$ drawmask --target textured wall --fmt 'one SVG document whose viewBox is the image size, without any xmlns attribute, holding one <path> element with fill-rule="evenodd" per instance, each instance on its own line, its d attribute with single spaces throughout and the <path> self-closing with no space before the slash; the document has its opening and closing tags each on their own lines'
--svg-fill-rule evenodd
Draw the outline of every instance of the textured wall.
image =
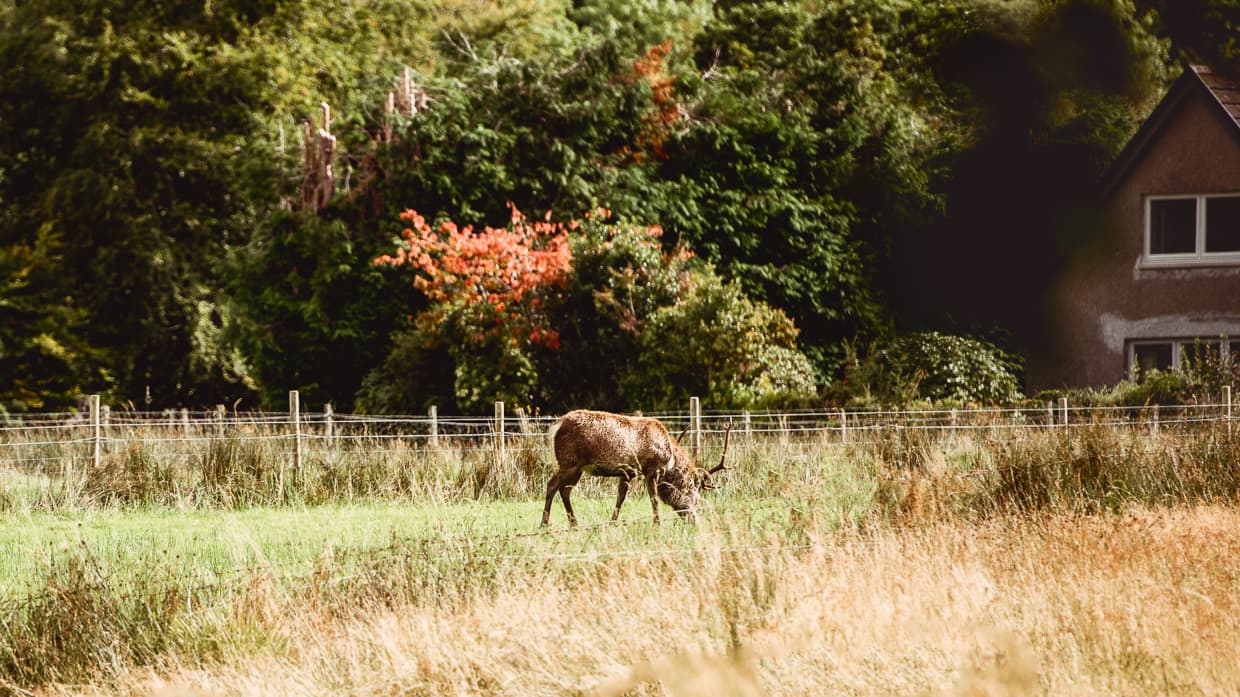
<svg viewBox="0 0 1240 697">
<path fill-rule="evenodd" d="M 1144 199 L 1147 195 L 1240 193 L 1240 126 L 1226 116 L 1205 90 L 1193 89 L 1173 111 L 1105 203 L 1105 224 L 1081 249 L 1054 285 L 1048 307 L 1051 344 L 1045 352 L 1029 358 L 1027 387 L 1031 392 L 1042 388 L 1114 384 L 1127 376 L 1125 342 L 1137 338 L 1240 337 L 1240 264 L 1171 267 L 1143 265 Z"/>
</svg>

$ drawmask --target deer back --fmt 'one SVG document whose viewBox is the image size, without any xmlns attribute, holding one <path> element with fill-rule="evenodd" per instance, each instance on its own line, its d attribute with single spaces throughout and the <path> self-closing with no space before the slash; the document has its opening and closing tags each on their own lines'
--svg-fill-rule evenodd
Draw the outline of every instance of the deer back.
<svg viewBox="0 0 1240 697">
<path fill-rule="evenodd" d="M 575 410 L 563 416 L 559 421 L 554 436 L 554 447 L 557 460 L 561 466 L 596 464 L 627 466 L 638 464 L 645 467 L 649 462 L 671 467 L 682 467 L 688 464 L 687 458 L 661 423 L 653 418 L 635 417 L 589 410 Z"/>
</svg>

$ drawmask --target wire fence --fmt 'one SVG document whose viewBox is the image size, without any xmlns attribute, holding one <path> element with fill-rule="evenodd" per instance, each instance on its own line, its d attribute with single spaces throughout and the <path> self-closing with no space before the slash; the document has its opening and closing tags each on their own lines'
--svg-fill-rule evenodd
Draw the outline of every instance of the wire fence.
<svg viewBox="0 0 1240 697">
<path fill-rule="evenodd" d="M 297 392 L 292 391 L 289 412 L 202 410 L 133 411 L 108 409 L 93 396 L 86 411 L 8 415 L 0 423 L 0 465 L 18 469 L 27 464 L 99 459 L 130 444 L 194 448 L 220 440 L 286 442 L 297 465 L 305 448 L 383 449 L 396 443 L 430 449 L 493 450 L 502 458 L 506 449 L 542 442 L 559 415 L 531 414 L 519 407 L 509 414 L 501 401 L 496 403 L 494 416 L 440 416 L 433 407 L 426 415 L 335 414 L 329 406 L 318 412 L 302 410 Z M 704 437 L 715 438 L 727 431 L 741 437 L 834 438 L 843 443 L 883 437 L 900 432 L 960 433 L 1078 428 L 1103 424 L 1151 430 L 1209 424 L 1232 424 L 1231 388 L 1224 388 L 1217 402 L 1172 405 L 1114 406 L 1073 406 L 1065 400 L 1036 407 L 896 410 L 702 411 L 699 399 L 691 399 L 685 410 L 633 414 L 656 417 L 697 452 Z"/>
<path fill-rule="evenodd" d="M 225 409 L 144 411 L 108 409 L 95 397 L 86 411 L 9 415 L 0 422 L 0 468 L 26 469 L 55 467 L 58 462 L 86 465 L 132 444 L 160 444 L 169 449 L 197 447 L 226 440 L 275 442 L 297 459 L 302 447 L 384 449 L 399 444 L 411 447 L 495 451 L 546 443 L 546 434 L 559 415 L 533 414 L 496 403 L 494 416 L 440 416 L 434 408 L 424 415 L 335 414 L 330 408 L 304 412 L 294 391 L 288 412 L 231 412 Z M 1157 432 L 1161 429 L 1232 428 L 1231 389 L 1225 389 L 1217 402 L 1133 407 L 1073 406 L 1064 400 L 1036 407 L 955 409 L 750 411 L 702 410 L 700 400 L 691 400 L 684 410 L 644 413 L 660 420 L 684 442 L 731 432 L 735 437 L 833 440 L 842 444 L 913 433 L 991 437 L 1037 430 L 1070 430 L 1101 425 Z M 455 557 L 516 561 L 585 560 L 631 555 L 694 555 L 712 551 L 692 548 L 539 550 L 512 544 L 517 537 L 548 535 L 544 531 L 482 538 L 394 540 L 390 547 L 366 552 L 338 569 L 348 574 L 367 574 L 395 564 L 413 551 L 423 563 L 439 563 Z M 255 575 L 267 573 L 284 583 L 310 583 L 315 575 L 314 562 L 304 560 L 217 571 L 198 569 L 184 589 L 205 597 L 244 589 Z M 39 600 L 39 593 L 6 598 L 0 593 L 0 612 L 12 612 Z M 771 549 L 743 547 L 713 552 L 805 553 L 809 548 L 801 545 L 779 545 Z"/>
</svg>

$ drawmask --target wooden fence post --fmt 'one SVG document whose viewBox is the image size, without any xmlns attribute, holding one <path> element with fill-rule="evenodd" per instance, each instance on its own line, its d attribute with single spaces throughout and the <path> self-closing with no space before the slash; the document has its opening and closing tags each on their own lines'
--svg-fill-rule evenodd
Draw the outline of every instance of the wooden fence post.
<svg viewBox="0 0 1240 697">
<path fill-rule="evenodd" d="M 99 469 L 101 462 L 101 446 L 102 438 L 100 414 L 100 397 L 97 393 L 89 396 L 89 406 L 91 429 L 92 451 L 92 460 L 94 468 Z"/>
<path fill-rule="evenodd" d="M 1069 425 L 1069 420 L 1068 401 L 1066 397 L 1060 397 L 1060 406 L 1062 417 L 1062 425 L 1066 427 Z"/>
<path fill-rule="evenodd" d="M 430 439 L 431 447 L 437 449 L 439 446 L 438 427 L 438 410 L 436 405 L 429 406 L 430 434 Z"/>
<path fill-rule="evenodd" d="M 848 439 L 847 428 L 847 413 L 842 407 L 839 411 L 841 442 L 842 443 L 847 443 Z"/>
<path fill-rule="evenodd" d="M 505 459 L 505 452 L 506 448 L 505 437 L 505 422 L 504 403 L 501 401 L 495 401 L 495 424 L 497 464 L 502 464 Z"/>
<path fill-rule="evenodd" d="M 326 439 L 329 445 L 334 442 L 334 409 L 331 403 L 329 402 L 324 405 L 324 419 L 325 423 L 324 430 Z"/>
<path fill-rule="evenodd" d="M 519 430 L 522 436 L 528 436 L 533 434 L 532 426 L 529 415 L 523 407 L 516 407 L 515 411 L 519 425 Z"/>
<path fill-rule="evenodd" d="M 692 454 L 695 459 L 700 458 L 701 442 L 701 421 L 700 398 L 695 396 L 690 398 L 690 423 L 692 447 Z"/>
<path fill-rule="evenodd" d="M 289 395 L 289 417 L 293 427 L 294 446 L 293 457 L 293 475 L 295 479 L 300 478 L 302 457 L 301 426 L 299 392 L 298 390 L 290 390 Z"/>
<path fill-rule="evenodd" d="M 1232 390 L 1231 386 L 1224 386 L 1223 389 L 1224 413 L 1224 418 L 1229 436 L 1232 431 Z"/>
</svg>

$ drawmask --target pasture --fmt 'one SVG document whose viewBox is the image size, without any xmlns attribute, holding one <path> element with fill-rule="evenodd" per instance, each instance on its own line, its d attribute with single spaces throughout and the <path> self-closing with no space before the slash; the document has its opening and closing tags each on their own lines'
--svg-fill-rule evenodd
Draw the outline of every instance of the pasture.
<svg viewBox="0 0 1240 697">
<path fill-rule="evenodd" d="M 0 694 L 358 694 L 791 695 L 813 693 L 888 694 L 1224 694 L 1235 685 L 1240 590 L 1233 573 L 1240 542 L 1238 439 L 1220 419 L 1166 420 L 1161 424 L 1083 423 L 1077 428 L 881 429 L 845 440 L 837 432 L 756 433 L 733 442 L 721 490 L 708 493 L 696 526 L 670 516 L 654 527 L 644 492 L 633 490 L 619 525 L 608 524 L 616 482 L 586 478 L 573 496 L 581 526 L 570 530 L 557 500 L 549 529 L 538 528 L 544 484 L 553 464 L 544 439 L 513 440 L 502 456 L 473 442 L 311 440 L 294 475 L 288 468 L 288 441 L 225 433 L 198 440 L 152 438 L 109 444 L 96 466 L 79 444 L 48 447 L 46 437 L 5 449 L 0 481 Z M 720 434 L 708 430 L 701 460 L 717 459 Z"/>
</svg>

